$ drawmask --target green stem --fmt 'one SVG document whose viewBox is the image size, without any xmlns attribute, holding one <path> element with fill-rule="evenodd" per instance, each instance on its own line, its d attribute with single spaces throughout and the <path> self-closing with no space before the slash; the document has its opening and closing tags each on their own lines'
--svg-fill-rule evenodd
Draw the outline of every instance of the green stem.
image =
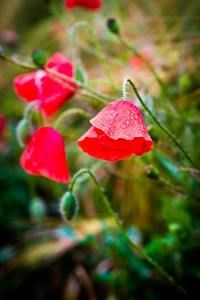
<svg viewBox="0 0 200 300">
<path fill-rule="evenodd" d="M 131 240 L 124 228 L 122 226 L 119 220 L 113 210 L 99 183 L 96 178 L 91 171 L 87 169 L 84 169 L 79 171 L 74 175 L 68 191 L 72 192 L 76 181 L 78 177 L 86 173 L 88 173 L 93 180 L 96 187 L 101 196 L 104 205 L 110 215 L 111 215 L 115 222 L 119 230 L 131 246 L 142 256 L 152 265 L 171 283 L 188 299 L 190 299 L 190 298 L 185 290 L 176 282 L 174 278 L 170 275 L 156 262 L 141 248 L 135 243 Z"/>
<path fill-rule="evenodd" d="M 200 168 L 190 157 L 187 153 L 187 152 L 175 136 L 166 128 L 160 123 L 156 117 L 147 106 L 142 99 L 139 94 L 135 86 L 131 80 L 127 78 L 125 78 L 124 81 L 124 86 L 126 82 L 129 82 L 135 93 L 140 102 L 145 109 L 149 114 L 156 124 L 161 128 L 163 132 L 165 132 L 176 145 L 181 151 L 185 157 L 191 164 L 192 165 L 196 168 L 200 170 Z"/>
<path fill-rule="evenodd" d="M 41 104 L 40 101 L 36 100 L 31 102 L 30 102 L 25 109 L 24 114 L 24 118 L 29 118 L 33 108 L 34 108 L 35 105 L 38 105 L 39 106 L 39 110 L 38 113 L 41 126 L 44 126 L 44 122 L 42 114 Z"/>
<path fill-rule="evenodd" d="M 103 99 L 102 103 L 107 104 L 107 101 L 114 101 L 114 99 L 99 93 L 95 90 L 81 82 L 71 78 L 66 75 L 60 73 L 54 70 L 46 68 L 45 71 L 48 73 L 53 74 L 58 77 L 67 81 L 74 83 L 81 88 L 85 89 L 86 90 L 97 97 Z"/>
<path fill-rule="evenodd" d="M 95 90 L 80 82 L 65 75 L 55 71 L 51 69 L 45 69 L 45 70 L 48 74 L 52 74 L 51 73 L 62 79 L 64 79 L 70 82 L 74 83 L 81 88 L 85 89 L 86 90 L 92 94 L 97 97 L 95 100 L 99 100 L 97 98 L 100 98 L 99 101 L 102 104 L 107 104 L 107 101 L 114 101 L 115 99 L 109 97 L 99 93 Z M 29 64 L 23 63 L 6 55 L 2 54 L 1 53 L 0 58 L 15 65 L 31 70 L 38 70 L 38 68 L 34 66 Z M 94 99 L 90 96 L 81 94 L 85 97 L 91 98 Z M 55 78 L 54 80 L 56 81 Z M 101 99 L 103 100 L 100 100 Z"/>
<path fill-rule="evenodd" d="M 2 59 L 15 65 L 21 67 L 31 70 L 35 71 L 35 70 L 39 69 L 36 66 L 21 62 L 16 59 L 12 57 L 10 57 L 4 54 L 1 54 L 0 57 L 0 59 Z"/>
<path fill-rule="evenodd" d="M 100 46 L 98 39 L 97 39 L 95 34 L 90 26 L 87 22 L 83 21 L 78 21 L 72 28 L 72 41 L 73 47 L 75 51 L 75 58 L 77 65 L 80 61 L 76 40 L 76 32 L 79 27 L 82 27 L 86 28 L 92 38 L 93 41 L 96 49 L 97 55 L 104 71 L 107 77 L 110 82 L 112 88 L 115 94 L 118 95 L 118 89 L 116 85 L 115 85 L 110 72 L 107 66 L 106 61 Z"/>
<path fill-rule="evenodd" d="M 149 61 L 148 59 L 147 59 L 142 55 L 132 46 L 126 41 L 124 40 L 120 34 L 117 35 L 117 36 L 120 42 L 129 50 L 134 54 L 140 58 L 146 65 L 152 73 L 159 84 L 163 92 L 170 101 L 173 102 L 173 98 L 171 94 L 168 90 L 164 83 L 160 77 L 157 73 L 152 65 Z"/>
<path fill-rule="evenodd" d="M 72 91 L 82 96 L 90 99 L 95 100 L 100 103 L 104 105 L 108 103 L 106 102 L 105 101 L 93 96 L 86 94 L 84 94 L 80 92 L 75 88 L 74 88 L 65 81 L 65 82 L 59 78 L 57 78 L 58 76 L 61 77 L 62 77 L 62 75 L 63 74 L 57 73 L 61 75 L 61 76 L 57 75 L 56 75 L 57 77 L 54 76 L 51 74 L 52 72 L 46 69 L 45 71 L 46 71 L 51 79 L 56 82 L 67 88 Z M 70 79 L 67 80 L 70 81 Z"/>
<path fill-rule="evenodd" d="M 92 115 L 88 113 L 81 109 L 75 108 L 71 108 L 73 109 L 69 109 L 65 111 L 60 115 L 55 123 L 54 127 L 57 131 L 61 123 L 68 115 L 73 114 L 78 114 L 83 116 L 89 119 L 93 117 Z"/>
</svg>

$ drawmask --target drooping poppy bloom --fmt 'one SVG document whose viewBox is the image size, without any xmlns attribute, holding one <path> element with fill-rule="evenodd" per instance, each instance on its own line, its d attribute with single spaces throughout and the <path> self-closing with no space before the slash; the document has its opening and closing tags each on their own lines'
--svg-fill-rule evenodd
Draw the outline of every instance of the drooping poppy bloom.
<svg viewBox="0 0 200 300">
<path fill-rule="evenodd" d="M 68 183 L 70 180 L 70 175 L 68 169 L 66 158 L 65 147 L 63 139 L 60 133 L 53 129 L 52 127 L 45 126 L 39 128 L 33 135 L 27 147 L 23 153 L 20 159 L 20 163 L 26 172 L 30 174 L 43 176 L 55 181 L 64 183 Z"/>
<path fill-rule="evenodd" d="M 143 118 L 138 108 L 132 102 L 121 100 L 116 100 L 109 104 L 92 119 L 89 121 L 93 126 L 76 142 L 83 150 L 91 156 L 100 159 L 108 161 L 116 161 L 124 159 L 134 155 L 140 156 L 152 149 L 153 141 L 149 135 L 145 125 L 143 122 Z"/>
<path fill-rule="evenodd" d="M 130 63 L 132 67 L 138 71 L 142 70 L 146 65 L 142 59 L 136 55 L 132 55 L 130 58 Z M 144 55 L 144 59 L 145 57 L 149 62 L 153 62 L 153 58 L 151 56 L 147 51 L 143 50 L 140 52 L 143 57 Z"/>
<path fill-rule="evenodd" d="M 14 87 L 16 92 L 19 97 L 28 101 L 29 102 L 36 100 L 40 100 L 42 110 L 46 115 L 50 115 L 56 112 L 67 100 L 73 96 L 74 92 L 69 89 L 65 84 L 74 88 L 77 88 L 75 84 L 66 81 L 52 74 L 50 76 L 63 83 L 63 85 L 55 81 L 48 75 L 46 71 L 42 70 L 38 70 L 38 71 L 21 75 L 16 77 L 14 81 Z M 46 62 L 45 68 L 49 69 L 68 76 L 69 77 L 73 78 L 74 74 L 74 69 L 72 64 L 60 53 L 56 53 Z"/>
<path fill-rule="evenodd" d="M 65 0 L 65 7 L 67 10 L 72 9 L 78 6 L 83 7 L 83 8 L 93 10 L 98 9 L 100 8 L 102 4 L 101 5 L 101 0 Z"/>
</svg>

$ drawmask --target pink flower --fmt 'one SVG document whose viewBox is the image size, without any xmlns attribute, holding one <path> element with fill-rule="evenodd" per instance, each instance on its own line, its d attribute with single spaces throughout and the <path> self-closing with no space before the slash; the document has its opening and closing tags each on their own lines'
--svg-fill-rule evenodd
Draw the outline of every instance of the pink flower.
<svg viewBox="0 0 200 300">
<path fill-rule="evenodd" d="M 140 112 L 138 108 L 132 102 L 121 100 L 116 100 L 109 104 L 92 119 L 89 121 L 93 126 L 76 142 L 83 150 L 91 156 L 95 158 L 110 161 L 116 161 L 124 159 L 134 155 L 140 156 L 152 149 L 153 141 L 149 135 Z"/>
<path fill-rule="evenodd" d="M 23 153 L 20 160 L 21 165 L 27 173 L 35 175 L 40 175 L 48 178 L 52 180 L 64 183 L 68 183 L 70 180 L 70 175 L 68 169 L 66 158 L 65 147 L 63 139 L 60 133 L 50 127 L 45 126 L 38 129 L 33 135 L 27 147 Z"/>
<path fill-rule="evenodd" d="M 86 9 L 92 10 L 99 9 L 101 6 L 102 5 L 100 0 L 65 0 L 65 8 L 69 10 L 70 9 L 72 9 L 76 7 L 76 6 L 80 6 Z"/>
<path fill-rule="evenodd" d="M 14 85 L 15 91 L 19 97 L 28 101 L 29 102 L 36 100 L 40 100 L 42 110 L 46 115 L 50 115 L 54 113 L 68 100 L 75 94 L 67 87 L 57 82 L 50 78 L 46 71 L 42 70 L 38 70 L 38 71 L 21 75 L 15 78 Z M 48 61 L 44 67 L 67 76 L 73 78 L 74 73 L 74 69 L 72 64 L 60 53 L 55 53 Z M 75 84 L 71 83 L 59 78 L 52 74 L 51 76 L 68 85 L 74 88 L 77 88 Z"/>
</svg>

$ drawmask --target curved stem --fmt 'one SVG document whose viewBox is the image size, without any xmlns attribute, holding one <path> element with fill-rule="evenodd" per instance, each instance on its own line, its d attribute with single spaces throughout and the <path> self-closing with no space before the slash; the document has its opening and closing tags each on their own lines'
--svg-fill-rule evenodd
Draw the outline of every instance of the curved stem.
<svg viewBox="0 0 200 300">
<path fill-rule="evenodd" d="M 195 168 L 200 169 L 200 168 L 191 158 L 187 153 L 187 152 L 176 137 L 166 128 L 160 123 L 156 117 L 147 106 L 142 99 L 139 94 L 135 86 L 131 80 L 127 78 L 125 78 L 124 81 L 125 83 L 129 82 L 135 93 L 137 97 L 142 105 L 152 118 L 157 125 L 161 128 L 163 132 L 165 132 L 176 145 L 181 151 L 185 157 Z"/>
<path fill-rule="evenodd" d="M 55 123 L 54 127 L 57 131 L 61 123 L 68 115 L 73 114 L 78 114 L 83 116 L 89 119 L 94 116 L 92 116 L 92 115 L 88 113 L 81 109 L 75 108 L 71 108 L 73 109 L 69 109 L 65 111 L 60 115 Z"/>
<path fill-rule="evenodd" d="M 157 73 L 152 65 L 148 59 L 147 59 L 142 55 L 132 46 L 126 41 L 123 39 L 121 35 L 117 35 L 118 38 L 121 43 L 122 44 L 129 50 L 134 54 L 140 58 L 142 60 L 152 73 L 159 84 L 164 93 L 171 102 L 173 102 L 173 98 L 171 94 L 168 90 L 164 83 L 160 77 Z"/>
<path fill-rule="evenodd" d="M 141 248 L 135 243 L 131 240 L 124 228 L 122 226 L 118 218 L 112 209 L 112 208 L 100 185 L 96 178 L 91 171 L 87 169 L 83 169 L 76 173 L 72 180 L 71 185 L 70 183 L 69 191 L 72 192 L 76 181 L 78 177 L 86 173 L 88 173 L 92 179 L 97 189 L 101 196 L 104 205 L 110 215 L 111 215 L 115 222 L 119 230 L 131 246 L 142 256 L 152 265 L 170 282 L 187 298 L 190 299 L 190 298 L 185 290 L 176 282 L 174 278 L 170 275 L 156 262 Z"/>
<path fill-rule="evenodd" d="M 97 39 L 95 34 L 90 26 L 87 22 L 83 21 L 78 21 L 72 28 L 72 42 L 75 52 L 75 60 L 77 64 L 80 62 L 80 57 L 78 53 L 78 50 L 76 40 L 76 34 L 77 30 L 79 27 L 83 27 L 86 28 L 92 38 L 93 41 L 96 49 L 97 55 L 104 71 L 107 77 L 110 82 L 112 88 L 116 95 L 118 94 L 118 89 L 114 83 L 110 72 L 107 66 L 106 61 L 100 46 L 98 39 Z"/>
<path fill-rule="evenodd" d="M 45 71 L 49 74 L 51 74 L 51 73 L 62 79 L 65 79 L 66 81 L 74 83 L 81 88 L 85 89 L 86 90 L 95 96 L 96 96 L 95 100 L 98 100 L 97 97 L 98 98 L 102 99 L 104 100 L 100 101 L 99 99 L 99 102 L 100 102 L 105 105 L 106 103 L 107 105 L 107 101 L 114 101 L 115 99 L 109 97 L 99 93 L 95 90 L 80 82 L 65 75 L 55 71 L 51 69 L 47 69 L 46 67 Z M 13 58 L 3 54 L 2 55 L 1 53 L 0 58 L 13 64 L 27 69 L 34 70 L 38 70 L 38 68 L 32 65 L 18 61 L 19 60 L 13 59 Z M 91 96 L 81 94 L 85 97 L 91 98 Z M 55 81 L 57 80 L 55 79 L 54 79 Z M 72 87 L 71 89 L 73 89 Z"/>
</svg>

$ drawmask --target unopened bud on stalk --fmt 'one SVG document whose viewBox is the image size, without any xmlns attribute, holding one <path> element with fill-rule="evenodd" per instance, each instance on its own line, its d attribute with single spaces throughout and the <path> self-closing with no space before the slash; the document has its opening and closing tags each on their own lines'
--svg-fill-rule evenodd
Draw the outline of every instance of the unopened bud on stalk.
<svg viewBox="0 0 200 300">
<path fill-rule="evenodd" d="M 27 118 L 23 118 L 18 124 L 16 130 L 17 140 L 18 142 L 21 147 L 25 147 L 27 145 L 30 140 L 33 133 L 33 127 L 29 119 Z"/>
<path fill-rule="evenodd" d="M 148 125 L 148 132 L 151 137 L 153 141 L 157 142 L 159 137 L 159 132 L 158 128 L 154 125 L 150 125 L 149 127 Z"/>
<path fill-rule="evenodd" d="M 70 192 L 66 192 L 63 196 L 60 203 L 60 210 L 62 215 L 65 220 L 71 220 L 74 216 L 77 210 L 77 203 L 76 199 L 72 193 Z"/>
<path fill-rule="evenodd" d="M 118 36 L 120 29 L 119 25 L 116 20 L 111 18 L 112 19 L 108 19 L 107 24 L 107 26 L 109 29 L 113 34 L 117 34 Z"/>
<path fill-rule="evenodd" d="M 144 170 L 145 175 L 152 179 L 158 179 L 159 177 L 159 171 L 156 167 L 152 165 L 149 165 L 145 167 Z"/>
<path fill-rule="evenodd" d="M 36 49 L 32 51 L 32 59 L 35 64 L 40 68 L 44 68 L 45 62 L 46 64 L 46 59 L 43 51 Z"/>
<path fill-rule="evenodd" d="M 87 82 L 86 81 L 86 74 L 83 69 L 80 65 L 76 65 L 75 70 L 75 79 L 80 82 L 83 83 Z"/>
</svg>

